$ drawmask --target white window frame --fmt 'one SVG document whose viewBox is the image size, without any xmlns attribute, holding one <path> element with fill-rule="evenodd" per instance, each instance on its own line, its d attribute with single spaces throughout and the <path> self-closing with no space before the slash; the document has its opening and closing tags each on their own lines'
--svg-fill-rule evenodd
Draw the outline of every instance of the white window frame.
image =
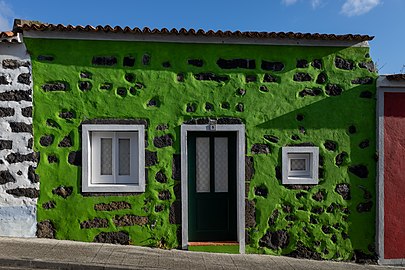
<svg viewBox="0 0 405 270">
<path fill-rule="evenodd" d="M 319 153 L 319 147 L 282 147 L 282 184 L 318 184 Z M 293 159 L 305 159 L 306 165 L 306 170 L 292 171 L 290 167 L 291 161 Z"/>
<path fill-rule="evenodd" d="M 107 124 L 87 124 L 82 126 L 82 192 L 145 192 L 145 146 L 144 139 L 145 129 L 143 125 L 129 125 Z M 118 168 L 114 168 L 114 161 L 113 164 L 113 175 L 103 176 L 94 168 L 100 163 L 98 159 L 93 158 L 94 153 L 100 150 L 93 147 L 99 147 L 99 141 L 101 138 L 111 138 L 113 141 L 113 148 L 118 146 L 118 139 L 123 138 L 130 139 L 131 155 L 131 164 L 136 165 L 131 167 L 131 171 L 129 176 L 119 176 L 117 172 Z M 114 159 L 118 160 L 117 151 L 113 150 Z"/>
</svg>

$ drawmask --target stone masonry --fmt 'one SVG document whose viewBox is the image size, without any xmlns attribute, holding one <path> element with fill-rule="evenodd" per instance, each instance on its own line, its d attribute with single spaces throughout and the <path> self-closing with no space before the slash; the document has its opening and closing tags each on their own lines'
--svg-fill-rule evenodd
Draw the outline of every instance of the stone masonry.
<svg viewBox="0 0 405 270">
<path fill-rule="evenodd" d="M 39 191 L 39 178 L 35 173 L 37 162 L 37 155 L 33 152 L 32 117 L 32 82 L 30 58 L 26 51 L 25 45 L 19 42 L 2 41 L 0 45 L 0 94 L 0 205 L 0 236 L 32 237 L 36 235 L 36 204 Z"/>
</svg>

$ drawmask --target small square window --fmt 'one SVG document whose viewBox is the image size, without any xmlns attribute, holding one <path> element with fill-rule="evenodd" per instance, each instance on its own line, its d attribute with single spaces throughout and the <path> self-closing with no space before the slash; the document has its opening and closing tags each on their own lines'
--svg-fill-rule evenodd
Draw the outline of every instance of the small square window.
<svg viewBox="0 0 405 270">
<path fill-rule="evenodd" d="M 318 184 L 319 151 L 319 147 L 283 147 L 282 150 L 282 184 Z"/>
<path fill-rule="evenodd" d="M 143 192 L 145 188 L 144 155 L 144 125 L 130 125 L 90 124 L 82 126 L 82 147 L 83 151 L 82 158 L 83 163 L 82 174 L 82 188 L 83 192 Z"/>
</svg>

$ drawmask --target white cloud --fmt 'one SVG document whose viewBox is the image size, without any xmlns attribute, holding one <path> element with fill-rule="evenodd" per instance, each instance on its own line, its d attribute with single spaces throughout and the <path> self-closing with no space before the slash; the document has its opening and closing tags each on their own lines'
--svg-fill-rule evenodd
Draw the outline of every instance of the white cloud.
<svg viewBox="0 0 405 270">
<path fill-rule="evenodd" d="M 298 0 L 282 0 L 282 3 L 288 6 L 296 3 Z"/>
<path fill-rule="evenodd" d="M 311 5 L 313 9 L 315 9 L 321 5 L 322 1 L 323 0 L 311 0 Z"/>
<path fill-rule="evenodd" d="M 12 18 L 14 15 L 13 11 L 12 10 L 4 0 L 1 0 L 0 3 L 0 31 L 7 31 L 11 30 L 11 24 Z"/>
<path fill-rule="evenodd" d="M 381 0 L 346 0 L 341 9 L 341 13 L 342 13 L 350 17 L 352 16 L 356 16 L 364 14 L 368 12 L 380 4 Z"/>
</svg>

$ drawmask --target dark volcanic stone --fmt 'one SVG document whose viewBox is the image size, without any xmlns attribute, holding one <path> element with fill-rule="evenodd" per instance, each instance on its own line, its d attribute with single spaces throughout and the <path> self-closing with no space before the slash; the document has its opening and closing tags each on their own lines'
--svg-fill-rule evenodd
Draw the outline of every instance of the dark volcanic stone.
<svg viewBox="0 0 405 270">
<path fill-rule="evenodd" d="M 259 90 L 263 92 L 269 92 L 268 88 L 266 86 L 262 85 L 263 86 L 260 86 Z"/>
<path fill-rule="evenodd" d="M 172 179 L 176 180 L 180 180 L 181 178 L 181 159 L 180 154 L 173 154 L 172 165 Z"/>
<path fill-rule="evenodd" d="M 172 146 L 173 144 L 173 139 L 171 135 L 170 134 L 166 134 L 164 135 L 159 137 L 155 137 L 153 141 L 155 147 L 160 148 L 166 147 L 168 146 Z"/>
<path fill-rule="evenodd" d="M 6 69 L 16 69 L 22 66 L 27 67 L 31 66 L 30 65 L 30 62 L 28 61 L 25 62 L 17 60 L 11 59 L 4 59 L 2 62 L 3 68 Z"/>
<path fill-rule="evenodd" d="M 257 79 L 256 75 L 245 75 L 245 79 L 246 83 L 255 82 L 257 81 Z"/>
<path fill-rule="evenodd" d="M 78 84 L 79 89 L 82 91 L 87 91 L 91 90 L 92 86 L 91 82 L 85 81 L 80 81 Z"/>
<path fill-rule="evenodd" d="M 282 171 L 281 166 L 276 166 L 275 169 L 275 173 L 276 179 L 281 181 L 282 179 Z"/>
<path fill-rule="evenodd" d="M 14 91 L 8 91 L 0 93 L 0 101 L 32 101 L 31 94 L 31 90 L 16 90 Z"/>
<path fill-rule="evenodd" d="M 350 125 L 352 126 L 349 126 L 348 131 L 351 135 L 352 134 L 356 133 L 356 127 L 354 125 Z"/>
<path fill-rule="evenodd" d="M 378 257 L 374 251 L 373 254 L 366 254 L 363 252 L 359 250 L 354 250 L 354 254 L 352 260 L 353 260 L 357 263 L 366 264 L 376 264 L 378 260 Z"/>
<path fill-rule="evenodd" d="M 269 154 L 270 152 L 270 147 L 266 144 L 254 144 L 251 149 L 252 154 Z"/>
<path fill-rule="evenodd" d="M 348 184 L 343 183 L 341 184 L 336 185 L 335 191 L 340 195 L 341 195 L 344 200 L 350 200 L 351 198 L 350 185 Z"/>
<path fill-rule="evenodd" d="M 80 150 L 78 151 L 74 151 L 69 153 L 68 158 L 68 160 L 69 164 L 77 166 L 81 166 L 81 159 L 82 159 L 81 155 L 81 151 Z"/>
<path fill-rule="evenodd" d="M 360 178 L 367 178 L 368 176 L 368 170 L 366 166 L 364 165 L 354 165 L 349 167 L 349 172 L 350 172 Z"/>
<path fill-rule="evenodd" d="M 317 88 L 309 89 L 307 88 L 299 92 L 299 96 L 301 97 L 308 96 L 317 96 L 321 94 L 322 92 L 323 91 L 319 88 Z"/>
<path fill-rule="evenodd" d="M 241 88 L 240 88 L 236 90 L 236 94 L 242 96 L 244 96 L 246 94 L 246 90 L 245 90 Z"/>
<path fill-rule="evenodd" d="M 196 111 L 196 107 L 197 105 L 193 103 L 189 103 L 188 105 L 187 103 L 186 112 L 187 112 L 191 113 Z"/>
<path fill-rule="evenodd" d="M 299 73 L 295 73 L 293 77 L 293 80 L 298 82 L 311 81 L 312 79 L 312 78 L 308 73 L 304 73 L 300 72 Z"/>
<path fill-rule="evenodd" d="M 372 84 L 374 80 L 374 79 L 370 77 L 366 77 L 362 78 L 357 78 L 351 81 L 352 84 Z"/>
<path fill-rule="evenodd" d="M 169 215 L 169 220 L 170 224 L 181 224 L 181 202 L 177 201 L 176 201 L 171 205 Z"/>
<path fill-rule="evenodd" d="M 317 69 L 321 69 L 322 67 L 322 60 L 320 59 L 314 59 L 311 65 L 315 68 Z"/>
<path fill-rule="evenodd" d="M 326 93 L 330 96 L 337 96 L 342 94 L 343 89 L 339 86 L 335 84 L 328 84 L 325 89 Z"/>
<path fill-rule="evenodd" d="M 273 143 L 278 143 L 279 139 L 277 136 L 271 135 L 264 135 L 264 138 L 269 141 Z"/>
<path fill-rule="evenodd" d="M 124 56 L 123 62 L 123 66 L 126 67 L 133 67 L 135 63 L 135 58 L 131 56 L 126 56 L 125 58 Z"/>
<path fill-rule="evenodd" d="M 49 164 L 53 163 L 57 163 L 59 160 L 56 155 L 48 155 L 48 163 L 51 163 Z"/>
<path fill-rule="evenodd" d="M 38 183 L 40 179 L 39 177 L 40 176 L 36 174 L 35 171 L 36 168 L 32 166 L 29 166 L 28 171 L 28 179 L 29 179 L 31 183 Z"/>
<path fill-rule="evenodd" d="M 202 67 L 203 65 L 203 60 L 199 59 L 189 59 L 188 62 L 189 65 L 192 65 L 198 67 Z"/>
<path fill-rule="evenodd" d="M 297 114 L 296 116 L 296 120 L 299 121 L 305 120 L 304 119 L 304 115 L 300 114 Z"/>
<path fill-rule="evenodd" d="M 130 244 L 130 240 L 128 232 L 120 231 L 118 232 L 102 232 L 100 233 L 95 237 L 93 242 L 103 243 L 118 244 L 124 245 L 128 245 Z"/>
<path fill-rule="evenodd" d="M 0 140 L 0 150 L 8 149 L 12 149 L 12 142 L 13 144 L 12 140 Z"/>
<path fill-rule="evenodd" d="M 51 145 L 52 144 L 54 139 L 53 135 L 43 135 L 42 137 L 41 135 L 40 142 L 41 146 L 42 146 L 46 147 Z"/>
<path fill-rule="evenodd" d="M 147 106 L 150 107 L 158 107 L 159 103 L 157 100 L 153 99 L 152 99 L 148 101 Z"/>
<path fill-rule="evenodd" d="M 340 69 L 350 70 L 354 69 L 354 63 L 352 62 L 339 57 L 336 57 L 335 60 L 335 66 Z"/>
<path fill-rule="evenodd" d="M 359 203 L 356 208 L 359 213 L 366 212 L 370 212 L 372 208 L 373 204 L 373 202 L 371 201 L 367 201 L 369 202 Z"/>
<path fill-rule="evenodd" d="M 369 147 L 369 140 L 367 139 L 365 140 L 361 142 L 360 141 L 359 147 L 362 149 Z"/>
<path fill-rule="evenodd" d="M 157 205 L 156 204 L 155 209 L 154 211 L 157 213 L 164 211 L 164 209 L 165 209 L 163 205 Z M 169 217 L 170 219 L 170 216 Z"/>
<path fill-rule="evenodd" d="M 359 185 L 358 187 L 363 190 L 364 193 L 363 198 L 367 200 L 370 200 L 372 197 L 372 193 L 365 188 L 364 186 Z"/>
<path fill-rule="evenodd" d="M 319 202 L 324 200 L 326 195 L 325 192 L 326 191 L 319 191 L 312 196 L 312 197 L 314 200 Z"/>
<path fill-rule="evenodd" d="M 99 228 L 108 228 L 108 220 L 104 218 L 97 218 L 97 217 L 91 220 L 87 220 L 80 223 L 80 228 L 82 229 Z"/>
<path fill-rule="evenodd" d="M 55 233 L 56 231 L 51 221 L 49 220 L 45 220 L 37 223 L 37 227 L 36 236 L 39 238 L 47 238 L 54 239 L 55 237 Z"/>
<path fill-rule="evenodd" d="M 276 71 L 280 71 L 284 69 L 284 64 L 280 62 L 271 62 L 263 60 L 262 59 L 261 67 L 263 70 Z"/>
<path fill-rule="evenodd" d="M 238 103 L 236 106 L 236 111 L 240 112 L 244 112 L 244 104 L 242 103 Z"/>
<path fill-rule="evenodd" d="M 19 133 L 32 133 L 32 124 L 28 124 L 21 122 L 10 122 L 10 127 L 12 131 L 12 132 Z"/>
<path fill-rule="evenodd" d="M 0 75 L 0 85 L 7 85 L 11 83 L 8 81 L 6 76 L 2 75 L 1 77 Z"/>
<path fill-rule="evenodd" d="M 34 188 L 16 188 L 14 189 L 6 190 L 7 193 L 17 197 L 21 197 L 38 198 L 39 196 L 39 190 L 38 190 Z"/>
<path fill-rule="evenodd" d="M 317 214 L 322 214 L 324 211 L 325 210 L 321 207 L 316 207 L 318 206 L 314 207 L 311 209 L 311 211 L 312 213 Z"/>
<path fill-rule="evenodd" d="M 52 193 L 61 197 L 65 199 L 72 194 L 73 190 L 73 187 L 60 186 L 52 190 Z"/>
<path fill-rule="evenodd" d="M 373 93 L 371 91 L 365 90 L 367 91 L 362 91 L 360 94 L 360 98 L 372 99 L 371 98 L 373 97 Z"/>
<path fill-rule="evenodd" d="M 54 57 L 49 55 L 39 55 L 37 58 L 37 60 L 42 61 L 53 61 L 54 59 Z"/>
<path fill-rule="evenodd" d="M 348 158 L 348 154 L 346 152 L 342 152 L 338 154 L 335 158 L 335 163 L 337 166 L 341 166 L 344 162 L 346 158 L 347 156 Z"/>
<path fill-rule="evenodd" d="M 289 242 L 289 235 L 287 231 L 283 230 L 279 230 L 274 232 L 268 231 L 266 233 L 259 241 L 259 246 L 264 247 L 270 248 L 271 249 L 276 250 L 280 248 L 282 249 L 288 246 Z"/>
<path fill-rule="evenodd" d="M 253 177 L 255 173 L 254 162 L 254 158 L 250 156 L 245 156 L 245 180 L 248 181 L 249 181 L 254 178 Z"/>
<path fill-rule="evenodd" d="M 329 226 L 323 225 L 322 227 L 322 231 L 326 234 L 330 234 L 331 232 L 331 228 Z"/>
<path fill-rule="evenodd" d="M 263 82 L 278 82 L 278 78 L 269 74 L 265 74 L 263 78 Z"/>
<path fill-rule="evenodd" d="M 168 61 L 166 61 L 162 63 L 162 66 L 165 68 L 170 68 L 171 66 L 170 62 Z"/>
<path fill-rule="evenodd" d="M 21 112 L 23 116 L 28 117 L 32 117 L 32 109 L 34 109 L 30 106 L 31 107 L 26 107 L 21 109 Z"/>
<path fill-rule="evenodd" d="M 81 73 L 80 71 L 80 78 L 87 79 L 91 79 L 92 77 L 92 73 L 86 71 L 82 71 Z"/>
<path fill-rule="evenodd" d="M 14 178 L 8 170 L 4 170 L 6 171 L 0 171 L 0 185 L 1 185 L 11 182 L 16 182 L 15 178 Z"/>
<path fill-rule="evenodd" d="M 308 61 L 304 59 L 299 59 L 301 60 L 297 60 L 297 62 L 296 67 L 299 68 L 307 68 L 309 66 Z"/>
<path fill-rule="evenodd" d="M 266 198 L 268 194 L 268 190 L 266 186 L 262 185 L 261 186 L 255 187 L 254 191 L 256 196 L 266 197 L 264 198 Z"/>
<path fill-rule="evenodd" d="M 111 90 L 113 88 L 113 84 L 111 83 L 104 83 L 100 85 L 100 89 L 103 90 Z"/>
<path fill-rule="evenodd" d="M 295 134 L 291 136 L 291 139 L 295 141 L 300 140 L 301 140 L 299 136 Z"/>
<path fill-rule="evenodd" d="M 17 77 L 17 81 L 22 84 L 30 85 L 31 81 L 30 79 L 31 75 L 32 74 L 27 73 L 23 73 L 21 74 Z"/>
<path fill-rule="evenodd" d="M 245 227 L 248 228 L 252 228 L 256 226 L 256 218 L 255 203 L 254 201 L 246 200 L 245 201 Z"/>
<path fill-rule="evenodd" d="M 122 87 L 118 87 L 120 88 L 117 88 L 117 94 L 122 97 L 125 97 L 127 93 L 127 89 Z"/>
<path fill-rule="evenodd" d="M 1 107 L 0 110 L 0 117 L 5 117 L 12 116 L 16 113 L 15 112 L 14 108 L 5 108 Z"/>
<path fill-rule="evenodd" d="M 58 144 L 58 147 L 72 147 L 73 145 L 73 143 L 71 138 L 68 134 L 68 136 L 65 136 L 62 141 Z"/>
<path fill-rule="evenodd" d="M 268 224 L 270 227 L 275 225 L 276 223 L 276 221 L 279 215 L 279 212 L 276 208 L 272 213 L 268 221 Z"/>
<path fill-rule="evenodd" d="M 169 129 L 168 128 L 168 124 L 160 124 L 156 126 L 156 130 L 160 130 L 161 131 Z"/>
<path fill-rule="evenodd" d="M 69 87 L 69 86 L 67 82 L 50 82 L 43 85 L 42 84 L 42 88 L 45 92 L 52 91 L 67 91 Z"/>
<path fill-rule="evenodd" d="M 223 102 L 221 105 L 222 108 L 225 109 L 229 109 L 230 107 L 230 106 L 229 102 Z"/>
<path fill-rule="evenodd" d="M 115 216 L 113 220 L 114 224 L 118 227 L 127 226 L 132 226 L 136 225 L 143 226 L 149 223 L 149 218 L 145 216 L 139 216 L 128 214 L 127 215 L 121 216 Z"/>
<path fill-rule="evenodd" d="M 135 75 L 131 73 L 126 73 L 125 76 L 125 80 L 131 83 L 133 83 L 135 80 Z"/>
<path fill-rule="evenodd" d="M 63 112 L 59 113 L 59 117 L 63 119 L 71 119 L 75 117 L 75 113 L 71 111 L 61 111 Z"/>
<path fill-rule="evenodd" d="M 184 82 L 185 76 L 183 73 L 178 73 L 177 76 L 177 81 L 180 82 Z"/>
<path fill-rule="evenodd" d="M 288 213 L 292 213 L 293 211 L 293 207 L 291 205 L 285 204 L 286 205 L 282 205 L 282 208 L 283 212 Z"/>
<path fill-rule="evenodd" d="M 148 150 L 145 150 L 145 166 L 147 167 L 155 165 L 158 163 L 157 152 L 153 152 Z"/>
<path fill-rule="evenodd" d="M 234 69 L 238 68 L 249 69 L 255 69 L 256 67 L 256 65 L 255 60 L 247 59 L 234 59 L 228 60 L 220 58 L 221 59 L 217 60 L 217 64 L 220 68 L 225 69 Z"/>
<path fill-rule="evenodd" d="M 375 66 L 373 62 L 362 62 L 358 64 L 359 67 L 365 69 L 366 69 L 371 72 L 375 72 L 376 70 Z"/>
<path fill-rule="evenodd" d="M 94 210 L 99 211 L 113 211 L 125 209 L 131 209 L 131 204 L 127 203 L 129 202 L 121 201 L 117 201 L 119 202 L 112 201 L 114 202 L 106 203 L 101 203 L 97 204 L 94 206 Z"/>
<path fill-rule="evenodd" d="M 163 172 L 161 169 L 160 171 L 156 173 L 155 178 L 156 181 L 160 183 L 167 183 L 167 177 Z"/>
<path fill-rule="evenodd" d="M 33 138 L 31 138 L 28 140 L 27 147 L 28 149 L 32 149 L 33 145 Z"/>
<path fill-rule="evenodd" d="M 145 65 L 149 65 L 151 60 L 151 56 L 147 54 L 144 54 L 142 58 L 142 64 Z"/>
<path fill-rule="evenodd" d="M 205 106 L 205 110 L 208 111 L 212 111 L 214 109 L 214 105 L 208 102 L 206 102 Z"/>
<path fill-rule="evenodd" d="M 43 209 L 52 209 L 56 207 L 56 203 L 53 201 L 50 201 L 43 203 L 42 206 Z"/>
<path fill-rule="evenodd" d="M 33 152 L 32 153 L 26 154 L 15 153 L 11 153 L 6 157 L 6 161 L 9 163 L 17 163 L 26 161 L 37 162 L 38 160 L 39 155 Z"/>
<path fill-rule="evenodd" d="M 287 255 L 288 256 L 296 258 L 310 259 L 317 260 L 321 260 L 322 258 L 320 254 L 315 251 L 314 251 L 307 247 L 301 242 L 298 242 L 295 250 Z"/>
<path fill-rule="evenodd" d="M 171 195 L 170 191 L 166 190 L 162 190 L 164 191 L 160 191 L 158 194 L 158 198 L 161 200 L 169 200 L 171 199 Z"/>
<path fill-rule="evenodd" d="M 105 66 L 113 66 L 117 64 L 117 58 L 113 56 L 94 56 L 92 60 L 92 64 L 94 65 Z"/>
<path fill-rule="evenodd" d="M 319 74 L 316 81 L 317 84 L 322 84 L 326 83 L 327 79 L 327 77 L 326 73 L 323 72 Z"/>
<path fill-rule="evenodd" d="M 327 150 L 332 151 L 336 151 L 337 147 L 337 143 L 335 141 L 327 140 L 326 140 L 324 144 L 324 146 Z"/>
</svg>

